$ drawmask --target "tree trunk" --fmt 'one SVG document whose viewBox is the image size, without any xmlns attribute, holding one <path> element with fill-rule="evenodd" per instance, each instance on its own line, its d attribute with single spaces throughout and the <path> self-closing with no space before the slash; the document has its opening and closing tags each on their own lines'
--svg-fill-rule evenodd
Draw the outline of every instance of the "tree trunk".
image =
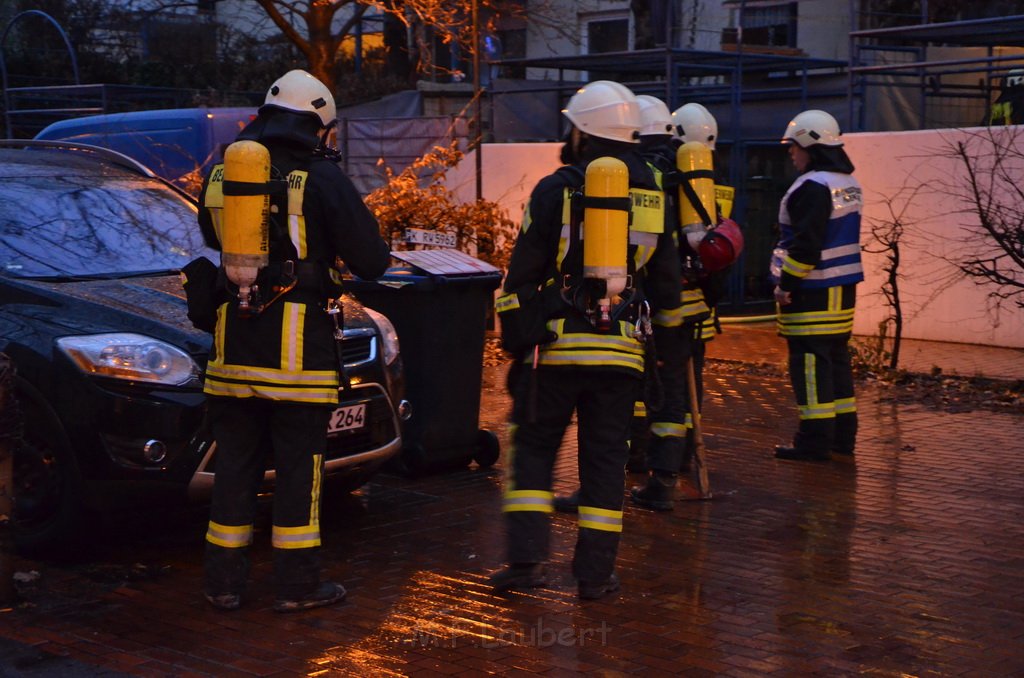
<svg viewBox="0 0 1024 678">
<path fill-rule="evenodd" d="M 332 34 L 331 26 L 336 10 L 334 3 L 322 3 L 312 2 L 306 17 L 309 36 L 309 48 L 307 54 L 310 72 L 334 92 L 336 78 L 335 67 L 338 42 Z"/>
<path fill-rule="evenodd" d="M 903 325 L 903 317 L 898 285 L 900 257 L 900 250 L 899 235 L 896 235 L 890 244 L 891 250 L 890 260 L 891 264 L 888 283 L 891 291 L 892 307 L 894 325 L 893 342 L 889 367 L 893 370 L 898 368 Z M 902 235 L 902 228 L 897 232 Z"/>
</svg>

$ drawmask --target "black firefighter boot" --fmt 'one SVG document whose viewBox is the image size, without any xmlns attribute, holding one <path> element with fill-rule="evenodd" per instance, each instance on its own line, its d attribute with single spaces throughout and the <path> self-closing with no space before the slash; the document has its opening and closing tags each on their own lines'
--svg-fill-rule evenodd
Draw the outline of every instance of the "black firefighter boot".
<svg viewBox="0 0 1024 678">
<path fill-rule="evenodd" d="M 666 511 L 673 510 L 674 504 L 677 474 L 659 470 L 650 472 L 646 485 L 642 487 L 633 487 L 630 492 L 632 501 L 637 505 L 659 511 Z"/>
</svg>

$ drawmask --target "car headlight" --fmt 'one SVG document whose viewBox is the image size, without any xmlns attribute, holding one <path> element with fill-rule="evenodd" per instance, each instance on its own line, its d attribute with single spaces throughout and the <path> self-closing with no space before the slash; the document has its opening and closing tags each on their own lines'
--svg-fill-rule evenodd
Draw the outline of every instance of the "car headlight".
<svg viewBox="0 0 1024 678">
<path fill-rule="evenodd" d="M 85 373 L 125 380 L 179 386 L 198 380 L 199 368 L 189 355 L 180 349 L 168 343 L 142 335 L 130 333 L 111 333 L 93 335 L 64 337 L 56 340 L 58 347 Z"/>
<path fill-rule="evenodd" d="M 393 325 L 387 317 L 380 313 L 372 309 L 363 307 L 364 309 L 376 326 L 381 339 L 383 353 L 386 364 L 391 364 L 399 355 L 399 342 L 397 333 Z"/>
</svg>

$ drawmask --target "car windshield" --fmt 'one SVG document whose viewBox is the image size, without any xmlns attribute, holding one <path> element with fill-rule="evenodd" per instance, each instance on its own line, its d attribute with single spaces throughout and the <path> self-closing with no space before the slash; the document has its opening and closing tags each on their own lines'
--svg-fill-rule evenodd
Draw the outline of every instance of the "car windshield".
<svg viewBox="0 0 1024 678">
<path fill-rule="evenodd" d="M 0 274 L 16 277 L 119 277 L 177 270 L 201 254 L 217 262 L 217 255 L 205 247 L 197 225 L 195 209 L 176 192 L 157 181 L 94 160 L 88 163 L 61 153 L 63 164 L 49 163 L 15 160 L 6 154 L 0 158 Z"/>
</svg>

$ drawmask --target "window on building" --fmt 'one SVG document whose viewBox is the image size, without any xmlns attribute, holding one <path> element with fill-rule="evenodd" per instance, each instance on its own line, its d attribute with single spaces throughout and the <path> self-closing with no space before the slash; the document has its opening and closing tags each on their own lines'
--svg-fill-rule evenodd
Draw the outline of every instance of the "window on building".
<svg viewBox="0 0 1024 678">
<path fill-rule="evenodd" d="M 767 2 L 756 4 L 746 4 L 742 13 L 743 43 L 747 45 L 759 45 L 773 47 L 795 48 L 797 44 L 797 21 L 798 15 L 797 2 Z M 738 3 L 732 2 L 730 6 L 730 27 L 723 31 L 722 42 L 726 44 L 737 44 L 737 28 L 741 19 Z"/>
<path fill-rule="evenodd" d="M 518 59 L 526 57 L 526 29 L 513 29 L 511 30 L 499 30 L 497 34 L 501 50 L 499 59 Z M 501 76 L 507 78 L 517 78 L 521 79 L 526 77 L 526 68 L 521 66 L 506 66 L 501 69 Z"/>
<path fill-rule="evenodd" d="M 630 19 L 628 13 L 617 14 L 603 14 L 599 16 L 582 16 L 584 53 L 589 55 L 629 51 L 632 47 L 632 33 Z M 629 80 L 628 74 L 607 70 L 590 70 L 588 80 L 606 79 L 617 81 Z"/>
<path fill-rule="evenodd" d="M 629 44 L 630 30 L 628 17 L 620 18 L 605 18 L 586 21 L 586 54 L 594 54 L 629 51 Z"/>
</svg>

